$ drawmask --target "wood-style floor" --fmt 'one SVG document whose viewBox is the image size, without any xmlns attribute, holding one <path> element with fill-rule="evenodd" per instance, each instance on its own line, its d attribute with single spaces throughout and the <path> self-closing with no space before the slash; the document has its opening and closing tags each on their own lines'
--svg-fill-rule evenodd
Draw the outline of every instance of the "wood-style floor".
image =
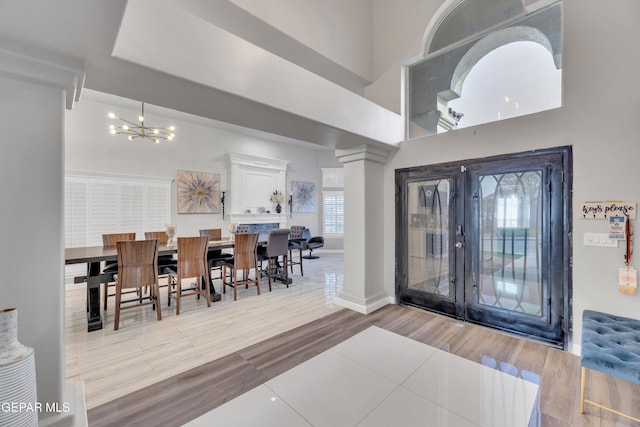
<svg viewBox="0 0 640 427">
<path fill-rule="evenodd" d="M 579 414 L 579 389 L 580 371 L 578 358 L 570 353 L 551 348 L 546 345 L 409 307 L 390 305 L 367 316 L 333 306 L 317 318 L 269 337 L 259 333 L 255 342 L 206 362 L 195 364 L 172 340 L 162 340 L 150 351 L 169 359 L 171 366 L 189 366 L 186 370 L 170 369 L 171 375 L 104 403 L 91 405 L 88 415 L 90 426 L 114 426 L 139 425 L 178 426 L 232 399 L 373 325 L 444 350 L 478 363 L 489 359 L 500 365 L 514 367 L 520 372 L 527 371 L 527 377 L 539 377 L 540 397 L 534 425 L 549 427 L 560 426 L 634 426 L 638 424 L 588 405 L 586 415 Z M 587 397 L 636 416 L 640 416 L 640 386 L 590 371 L 587 384 Z M 131 381 L 131 371 L 137 371 L 136 366 L 108 368 L 112 364 L 120 365 L 119 359 L 130 359 L 129 355 L 118 357 L 113 354 L 98 359 L 100 369 L 111 372 L 113 389 L 119 390 L 120 377 L 125 385 Z M 209 349 L 224 345 L 237 328 L 242 328 L 242 322 L 227 324 L 222 321 L 206 333 Z M 282 305 L 277 318 L 290 320 L 301 315 L 304 310 L 287 311 Z M 336 275 L 328 253 L 324 265 L 316 264 L 314 268 L 327 271 L 330 278 Z M 255 327 L 243 332 L 249 334 L 263 329 Z M 267 307 L 257 305 L 252 310 L 261 311 Z M 250 299 L 251 289 L 241 297 Z M 208 310 L 194 307 L 193 313 Z M 203 320 L 198 315 L 194 328 Z M 317 261 L 305 262 L 305 278 L 307 266 Z M 154 322 L 148 321 L 142 329 L 146 329 Z M 268 294 L 251 299 L 261 299 Z M 258 314 L 253 319 L 265 317 Z M 130 346 L 137 347 L 132 340 Z"/>
<path fill-rule="evenodd" d="M 222 357 L 331 313 L 339 309 L 333 302 L 335 294 L 342 286 L 342 253 L 324 253 L 318 260 L 304 260 L 304 277 L 300 275 L 299 267 L 295 265 L 290 288 L 279 282 L 273 285 L 273 291 L 269 292 L 266 276 L 261 279 L 259 297 L 254 286 L 238 288 L 237 302 L 233 300 L 233 289 L 229 289 L 220 301 L 208 308 L 204 298 L 197 300 L 195 296 L 182 298 L 180 315 L 175 316 L 175 300 L 170 308 L 166 301 L 166 287 L 161 289 L 162 305 L 162 320 L 158 321 L 150 306 L 138 307 L 121 312 L 119 331 L 113 331 L 114 309 L 114 298 L 109 298 L 107 311 L 103 316 L 104 329 L 88 333 L 86 317 L 86 292 L 83 284 L 74 290 L 66 290 L 66 320 L 65 329 L 66 377 L 84 381 L 88 410 L 94 407 Z M 217 279 L 217 291 L 222 290 Z"/>
</svg>

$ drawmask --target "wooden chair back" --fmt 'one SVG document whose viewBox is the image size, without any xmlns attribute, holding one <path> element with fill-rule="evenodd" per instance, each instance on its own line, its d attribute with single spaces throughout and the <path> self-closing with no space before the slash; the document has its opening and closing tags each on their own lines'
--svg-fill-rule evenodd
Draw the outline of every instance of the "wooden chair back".
<svg viewBox="0 0 640 427">
<path fill-rule="evenodd" d="M 248 269 L 257 268 L 257 255 L 256 253 L 259 233 L 246 233 L 244 234 L 238 234 L 235 236 L 234 251 L 234 268 L 238 270 L 241 269 Z"/>
<path fill-rule="evenodd" d="M 157 319 L 161 321 L 161 309 L 159 301 L 158 270 L 158 257 L 159 243 L 157 239 L 149 240 L 121 240 L 116 242 L 118 273 L 116 284 L 116 303 L 114 321 L 114 330 L 118 331 L 120 320 L 120 310 L 145 305 L 153 305 L 156 312 Z M 122 301 L 123 289 L 136 288 L 137 297 L 128 301 Z M 150 286 L 149 297 L 143 297 L 142 287 Z M 136 303 L 133 305 L 123 305 L 123 304 Z"/>
<path fill-rule="evenodd" d="M 179 278 L 199 277 L 203 277 L 207 278 L 207 284 L 209 278 L 207 262 L 208 243 L 209 239 L 207 236 L 202 236 L 198 237 L 179 237 L 177 240 L 177 248 L 178 260 L 177 273 Z"/>
<path fill-rule="evenodd" d="M 105 284 L 103 291 L 103 307 L 105 311 L 107 310 L 109 293 L 108 289 L 114 286 L 114 274 L 118 271 L 118 266 L 117 262 L 110 261 L 106 262 L 102 270 L 101 282 Z M 105 248 L 115 248 L 118 241 L 133 241 L 136 237 L 136 233 L 114 233 L 112 234 L 102 234 L 103 246 Z"/>
<path fill-rule="evenodd" d="M 165 231 L 155 231 L 151 232 L 145 232 L 145 239 L 149 240 L 150 239 L 156 239 L 158 240 L 160 245 L 166 245 L 168 241 L 168 237 Z"/>
<path fill-rule="evenodd" d="M 102 237 L 103 243 L 103 247 L 115 247 L 118 241 L 124 241 L 135 240 L 136 236 L 136 232 L 132 233 L 123 233 L 103 234 Z"/>
<path fill-rule="evenodd" d="M 157 239 L 136 241 L 138 240 L 119 241 L 116 243 L 118 264 L 118 275 L 116 287 L 123 288 L 135 288 L 157 284 L 158 280 L 157 271 L 158 251 L 159 244 Z"/>
<path fill-rule="evenodd" d="M 212 241 L 217 240 L 221 240 L 222 236 L 221 229 L 217 228 L 219 229 L 200 229 L 199 231 L 199 235 L 201 236 L 205 236 L 209 237 L 209 240 Z"/>
</svg>

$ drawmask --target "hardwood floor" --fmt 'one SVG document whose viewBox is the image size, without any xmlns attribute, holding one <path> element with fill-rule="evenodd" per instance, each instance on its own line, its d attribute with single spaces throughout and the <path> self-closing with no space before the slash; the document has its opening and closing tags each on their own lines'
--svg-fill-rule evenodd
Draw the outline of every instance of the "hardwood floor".
<svg viewBox="0 0 640 427">
<path fill-rule="evenodd" d="M 91 392 L 88 417 L 91 426 L 154 425 L 178 426 L 234 398 L 373 325 L 450 352 L 472 361 L 512 371 L 530 380 L 538 378 L 540 386 L 538 410 L 531 424 L 537 426 L 636 426 L 638 424 L 588 405 L 584 415 L 579 414 L 579 360 L 576 356 L 539 343 L 409 307 L 390 305 L 368 315 L 334 307 L 327 301 L 340 283 L 341 259 L 334 254 L 323 254 L 322 259 L 305 263 L 305 285 L 301 279 L 299 287 L 309 288 L 289 300 L 279 287 L 258 297 L 250 292 L 239 295 L 237 303 L 226 304 L 226 309 L 195 305 L 177 318 L 169 314 L 159 323 L 152 318 L 131 320 L 115 334 L 110 327 L 89 340 L 85 331 L 67 342 L 68 374 L 72 369 L 88 378 L 87 385 Z M 587 397 L 640 417 L 640 386 L 590 371 L 588 378 Z M 172 333 L 195 330 L 195 333 L 179 338 Z M 329 285 L 309 284 L 327 277 Z M 271 329 L 284 323 L 288 326 L 273 334 Z M 90 359 L 97 356 L 97 368 L 91 369 Z M 73 345 L 83 350 L 74 357 Z M 300 306 L 294 299 L 308 297 Z M 305 320 L 308 312 L 313 312 L 314 319 Z M 293 327 L 294 318 L 303 322 Z M 114 335 L 124 335 L 128 328 L 128 339 Z M 239 311 L 238 317 L 231 316 L 231 311 Z M 300 279 L 296 274 L 294 284 Z"/>
</svg>

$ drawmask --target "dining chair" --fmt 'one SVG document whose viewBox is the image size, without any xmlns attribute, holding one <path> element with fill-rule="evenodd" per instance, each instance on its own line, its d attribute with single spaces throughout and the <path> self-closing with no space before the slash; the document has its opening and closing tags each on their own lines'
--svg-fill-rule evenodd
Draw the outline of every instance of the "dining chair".
<svg viewBox="0 0 640 427">
<path fill-rule="evenodd" d="M 223 266 L 223 293 L 226 293 L 226 287 L 231 286 L 234 290 L 234 301 L 237 300 L 237 285 L 244 285 L 247 289 L 250 284 L 255 284 L 257 290 L 257 294 L 260 295 L 259 280 L 259 275 L 257 257 L 257 246 L 259 233 L 242 233 L 235 236 L 234 251 L 233 259 L 224 261 Z M 250 278 L 250 269 L 254 269 L 254 279 Z M 242 271 L 242 279 L 238 280 L 238 271 Z M 230 276 L 227 275 L 227 268 L 231 269 Z M 230 282 L 225 281 L 227 277 L 230 277 Z"/>
<path fill-rule="evenodd" d="M 159 302 L 158 271 L 158 239 L 149 240 L 125 240 L 116 242 L 118 269 L 115 284 L 116 291 L 115 296 L 116 304 L 115 308 L 114 327 L 115 331 L 119 330 L 120 310 L 147 305 L 152 305 L 157 314 L 157 320 L 161 320 L 161 306 Z M 122 301 L 123 289 L 134 289 L 137 294 L 136 298 Z M 149 296 L 142 297 L 142 287 L 150 287 Z"/>
<path fill-rule="evenodd" d="M 211 278 L 210 276 L 212 287 L 214 278 L 211 274 L 213 270 L 218 270 L 219 274 L 218 278 L 222 279 L 222 265 L 224 260 L 228 260 L 233 258 L 233 254 L 222 252 L 222 250 L 209 250 L 207 256 L 207 260 L 210 272 Z M 218 229 L 199 229 L 199 236 L 205 236 L 209 237 L 209 241 L 217 241 L 222 240 L 222 236 L 221 229 L 217 228 Z"/>
<path fill-rule="evenodd" d="M 158 272 L 159 278 L 166 279 L 167 286 L 169 282 L 169 270 L 175 271 L 177 267 L 177 260 L 172 253 L 171 255 L 158 255 Z M 166 231 L 155 231 L 151 232 L 145 232 L 145 239 L 157 239 L 160 246 L 166 246 L 169 239 Z M 166 286 L 163 283 L 162 287 Z M 146 288 L 144 291 L 146 292 Z"/>
<path fill-rule="evenodd" d="M 172 297 L 176 298 L 176 315 L 180 315 L 180 299 L 186 296 L 197 295 L 198 299 L 203 294 L 206 298 L 207 306 L 211 307 L 211 298 L 209 286 L 206 285 L 210 283 L 207 261 L 208 243 L 209 239 L 205 236 L 198 237 L 179 237 L 177 240 L 177 271 L 169 270 L 170 282 L 168 288 L 168 304 L 170 307 Z M 197 281 L 186 288 L 183 285 L 183 280 L 197 278 Z"/>
<path fill-rule="evenodd" d="M 288 245 L 289 255 L 288 259 L 291 272 L 293 275 L 293 269 L 294 265 L 300 265 L 300 270 L 301 276 L 303 276 L 302 251 L 303 247 L 303 243 L 305 243 L 306 239 L 303 235 L 306 228 L 305 226 L 300 226 L 294 225 L 290 227 L 289 241 Z M 294 260 L 292 253 L 294 249 L 298 251 L 298 261 Z"/>
<path fill-rule="evenodd" d="M 260 263 L 266 260 L 267 264 L 266 272 L 268 277 L 269 291 L 272 289 L 272 277 L 277 277 L 281 270 L 284 273 L 286 286 L 289 287 L 288 270 L 289 236 L 290 230 L 288 229 L 272 229 L 268 231 L 266 249 L 263 253 L 258 254 Z M 282 264 L 280 268 L 279 259 L 282 256 Z"/>
<path fill-rule="evenodd" d="M 244 234 L 251 233 L 251 229 L 250 225 L 244 224 L 240 224 L 242 225 L 237 225 L 235 230 L 235 234 Z"/>
<path fill-rule="evenodd" d="M 177 268 L 177 261 L 173 255 L 158 255 L 158 274 L 161 276 L 167 276 L 167 268 L 170 268 L 174 270 Z M 151 232 L 145 232 L 145 239 L 157 239 L 160 246 L 166 246 L 168 241 L 168 237 L 165 231 L 153 231 Z"/>
<path fill-rule="evenodd" d="M 103 295 L 103 305 L 105 312 L 107 309 L 107 302 L 108 296 L 114 296 L 115 294 L 108 294 L 108 288 L 116 286 L 114 276 L 118 271 L 118 263 L 117 262 L 106 262 L 101 272 L 101 280 L 104 284 Z M 103 248 L 115 248 L 118 241 L 124 241 L 135 240 L 137 234 L 135 233 L 120 233 L 102 234 Z"/>
</svg>

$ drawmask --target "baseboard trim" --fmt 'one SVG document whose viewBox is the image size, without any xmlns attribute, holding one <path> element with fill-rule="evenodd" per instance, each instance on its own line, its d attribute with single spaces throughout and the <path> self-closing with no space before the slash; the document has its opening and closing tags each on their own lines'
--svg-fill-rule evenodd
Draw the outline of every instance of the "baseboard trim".
<svg viewBox="0 0 640 427">
<path fill-rule="evenodd" d="M 338 296 L 334 299 L 336 304 L 354 311 L 358 312 L 362 314 L 369 314 L 387 305 L 396 303 L 395 297 L 391 296 L 385 296 L 372 302 L 365 304 L 361 304 L 342 298 Z"/>
</svg>

